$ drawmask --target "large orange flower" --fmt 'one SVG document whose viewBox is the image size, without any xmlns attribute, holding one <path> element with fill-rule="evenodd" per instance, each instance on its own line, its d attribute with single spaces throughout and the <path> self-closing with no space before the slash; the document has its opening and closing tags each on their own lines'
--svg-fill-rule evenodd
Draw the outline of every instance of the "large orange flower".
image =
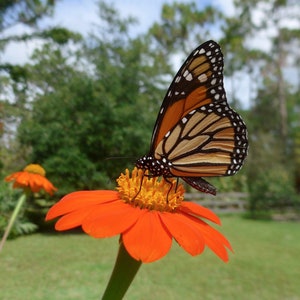
<svg viewBox="0 0 300 300">
<path fill-rule="evenodd" d="M 9 182 L 10 181 L 14 181 L 13 187 L 16 188 L 29 188 L 33 192 L 38 192 L 42 189 L 43 189 L 52 196 L 53 192 L 57 190 L 53 185 L 45 176 L 46 172 L 45 171 L 40 165 L 36 164 L 30 164 L 23 169 L 23 171 L 17 172 L 10 175 L 5 178 L 5 181 Z"/>
<path fill-rule="evenodd" d="M 74 192 L 65 196 L 48 211 L 46 218 L 48 220 L 61 216 L 55 226 L 56 230 L 66 230 L 81 226 L 86 233 L 96 238 L 110 237 L 119 234 L 124 245 L 129 254 L 135 259 L 144 262 L 152 262 L 161 258 L 169 252 L 173 237 L 180 246 L 193 256 L 202 253 L 206 245 L 224 261 L 228 261 L 228 254 L 226 248 L 232 250 L 230 244 L 226 238 L 212 227 L 202 220 L 202 218 L 220 224 L 219 218 L 210 210 L 194 203 L 183 201 L 184 188 L 180 183 L 175 189 L 176 181 L 172 182 L 172 186 L 162 178 L 161 182 L 156 178 L 150 178 L 144 175 L 143 171 L 135 168 L 130 176 L 128 169 L 125 174 L 121 174 L 118 180 L 118 191 L 104 190 Z"/>
</svg>

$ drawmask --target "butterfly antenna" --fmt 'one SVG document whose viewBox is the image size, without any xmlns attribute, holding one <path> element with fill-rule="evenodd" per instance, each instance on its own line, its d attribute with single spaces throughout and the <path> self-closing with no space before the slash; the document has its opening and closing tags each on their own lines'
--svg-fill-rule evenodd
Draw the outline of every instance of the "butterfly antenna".
<svg viewBox="0 0 300 300">
<path fill-rule="evenodd" d="M 135 157 L 131 157 L 117 156 L 111 156 L 113 157 L 108 157 L 104 158 L 104 160 L 108 160 L 119 159 L 135 159 Z"/>
</svg>

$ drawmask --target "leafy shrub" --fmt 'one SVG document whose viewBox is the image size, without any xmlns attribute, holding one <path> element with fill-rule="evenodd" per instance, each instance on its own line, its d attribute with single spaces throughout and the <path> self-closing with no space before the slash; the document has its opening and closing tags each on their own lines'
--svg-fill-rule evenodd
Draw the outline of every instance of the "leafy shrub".
<svg viewBox="0 0 300 300">
<path fill-rule="evenodd" d="M 2 236 L 8 224 L 10 218 L 13 212 L 15 207 L 22 192 L 22 190 L 12 189 L 10 185 L 2 181 L 0 184 L 0 235 Z M 27 205 L 26 201 L 25 204 L 18 216 L 15 222 L 9 235 L 9 238 L 11 238 L 26 234 L 29 234 L 37 230 L 38 226 L 29 220 L 26 215 Z"/>
<path fill-rule="evenodd" d="M 298 198 L 295 190 L 293 176 L 292 172 L 288 169 L 283 166 L 278 164 L 279 165 L 274 165 L 269 168 L 262 171 L 258 172 L 255 178 L 253 178 L 249 184 L 249 190 L 250 194 L 249 201 L 249 209 L 251 217 L 255 217 L 263 211 L 270 215 L 273 209 L 281 210 L 283 212 L 286 208 L 291 207 L 295 208 L 298 202 Z"/>
</svg>

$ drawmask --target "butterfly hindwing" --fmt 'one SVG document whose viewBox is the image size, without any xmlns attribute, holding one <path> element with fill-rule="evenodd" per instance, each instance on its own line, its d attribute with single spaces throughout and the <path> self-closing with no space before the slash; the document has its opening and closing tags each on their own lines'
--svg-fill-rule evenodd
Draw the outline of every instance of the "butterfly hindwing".
<svg viewBox="0 0 300 300">
<path fill-rule="evenodd" d="M 216 195 L 216 188 L 212 185 L 200 177 L 181 177 L 184 181 L 194 188 L 202 192 L 207 193 L 214 195 Z"/>
<path fill-rule="evenodd" d="M 218 176 L 233 175 L 240 169 L 247 154 L 247 133 L 244 123 L 237 113 L 232 110 L 228 114 L 228 107 L 221 104 L 216 104 L 213 108 L 215 112 L 211 111 L 212 104 L 204 108 L 202 107 L 189 113 L 161 140 L 155 150 L 154 157 L 158 159 L 165 156 L 170 163 L 170 172 L 175 176 L 183 177 L 186 176 Z"/>
</svg>

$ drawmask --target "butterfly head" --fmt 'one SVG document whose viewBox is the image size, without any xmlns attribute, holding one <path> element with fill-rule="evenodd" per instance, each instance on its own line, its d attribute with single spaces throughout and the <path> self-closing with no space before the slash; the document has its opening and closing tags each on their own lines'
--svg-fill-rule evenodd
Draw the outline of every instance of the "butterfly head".
<svg viewBox="0 0 300 300">
<path fill-rule="evenodd" d="M 152 155 L 145 155 L 137 160 L 135 164 L 137 168 L 145 170 L 148 170 L 153 176 L 157 176 L 172 177 L 171 173 L 170 172 L 170 167 L 173 165 L 165 159 L 163 158 L 160 160 L 155 159 Z"/>
</svg>

